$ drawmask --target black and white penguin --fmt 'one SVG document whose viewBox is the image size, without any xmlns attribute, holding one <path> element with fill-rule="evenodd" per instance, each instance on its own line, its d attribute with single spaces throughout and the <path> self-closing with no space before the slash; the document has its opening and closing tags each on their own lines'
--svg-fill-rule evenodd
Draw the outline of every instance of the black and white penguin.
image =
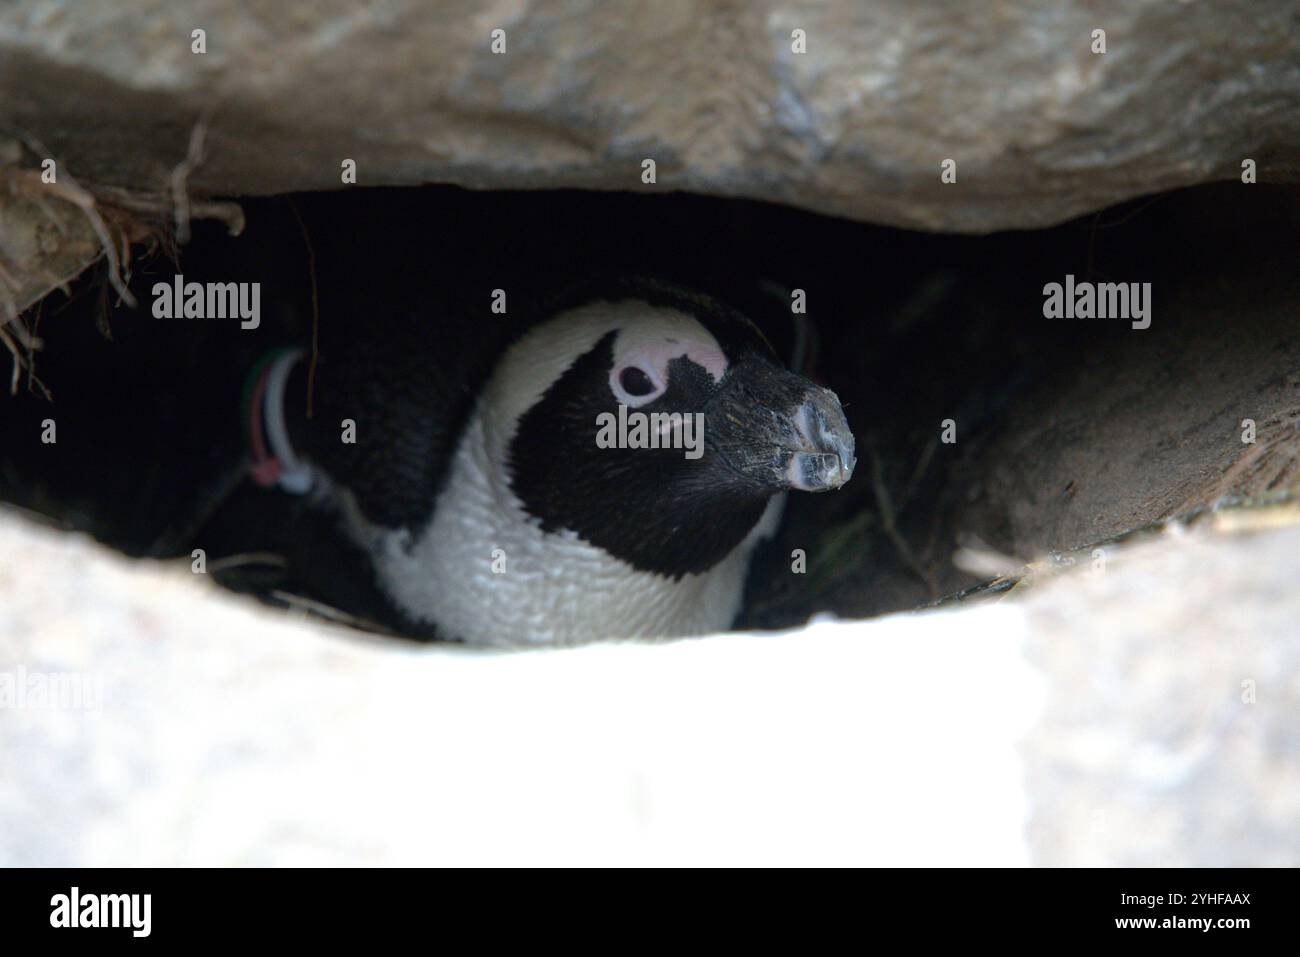
<svg viewBox="0 0 1300 957">
<path fill-rule="evenodd" d="M 463 324 L 432 337 L 426 321 L 321 354 L 310 385 L 314 411 L 306 416 L 308 362 L 304 351 L 282 353 L 263 364 L 251 390 L 258 480 L 306 496 L 311 503 L 337 509 L 347 533 L 367 556 L 377 585 L 404 630 L 475 644 L 563 644 L 593 639 L 685 636 L 726 629 L 737 615 L 752 552 L 761 538 L 775 529 L 786 490 L 818 492 L 841 487 L 855 469 L 854 439 L 834 393 L 782 368 L 762 333 L 744 315 L 706 296 L 655 281 L 623 280 L 561 300 L 511 336 L 493 337 Z M 640 412 L 660 439 L 625 429 L 622 444 L 609 442 L 611 423 L 635 422 Z"/>
</svg>

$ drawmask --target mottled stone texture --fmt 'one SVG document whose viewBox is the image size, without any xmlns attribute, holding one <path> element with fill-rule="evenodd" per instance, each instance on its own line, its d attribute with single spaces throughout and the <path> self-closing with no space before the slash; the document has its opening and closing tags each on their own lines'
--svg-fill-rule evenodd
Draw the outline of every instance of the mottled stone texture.
<svg viewBox="0 0 1300 957">
<path fill-rule="evenodd" d="M 1292 865 L 1300 837 L 1299 579 L 1300 517 L 1284 508 L 1257 522 L 1247 513 L 1110 554 L 1101 573 L 1087 567 L 1029 587 L 996 604 L 853 623 L 820 622 L 788 635 L 730 635 L 658 645 L 627 643 L 528 653 L 479 653 L 367 641 L 337 629 L 312 627 L 220 592 L 180 565 L 134 564 L 82 540 L 0 515 L 0 676 L 74 674 L 99 683 L 103 699 L 94 710 L 0 709 L 0 864 L 83 865 L 163 864 L 821 863 L 899 865 Z"/>
<path fill-rule="evenodd" d="M 1239 176 L 1243 158 L 1256 160 L 1261 181 L 1300 178 L 1300 8 L 1291 0 L 1099 0 L 1095 3 L 868 0 L 859 3 L 790 5 L 772 0 L 599 3 L 594 0 L 466 0 L 433 4 L 404 0 L 313 0 L 251 5 L 224 0 L 124 0 L 110 4 L 22 0 L 0 7 L 0 123 L 31 133 L 84 181 L 162 196 L 199 123 L 207 129 L 202 159 L 187 179 L 192 193 L 232 195 L 340 187 L 340 161 L 356 159 L 361 184 L 457 183 L 478 188 L 676 189 L 775 200 L 840 216 L 910 227 L 973 233 L 1043 226 L 1147 192 Z M 658 185 L 642 185 L 640 163 L 647 156 L 658 161 Z M 957 160 L 957 184 L 940 184 L 940 164 Z M 191 53 L 191 31 L 206 30 L 207 53 Z M 490 34 L 506 30 L 506 53 L 490 52 Z M 1094 29 L 1106 30 L 1106 53 L 1092 53 Z M 806 34 L 806 53 L 791 52 L 796 29 Z"/>
<path fill-rule="evenodd" d="M 1032 814 L 1028 833 L 1035 862 L 1081 866 L 1295 866 L 1300 835 L 1300 525 L 1277 529 L 1258 528 L 1225 537 L 1170 530 L 1165 538 L 1129 549 L 1109 549 L 1102 572 L 1089 569 L 1053 581 L 1025 601 L 1032 629 L 1027 658 L 1047 676 L 1045 706 L 1024 747 Z M 1265 518 L 1242 512 L 1221 514 L 1227 524 Z M 1289 521 L 1300 518 L 1293 505 Z"/>
</svg>

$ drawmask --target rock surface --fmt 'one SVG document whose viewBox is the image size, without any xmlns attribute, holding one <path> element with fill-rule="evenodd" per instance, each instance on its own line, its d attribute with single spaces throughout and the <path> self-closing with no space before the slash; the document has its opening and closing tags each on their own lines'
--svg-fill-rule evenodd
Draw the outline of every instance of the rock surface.
<svg viewBox="0 0 1300 957">
<path fill-rule="evenodd" d="M 684 190 L 773 200 L 839 216 L 916 228 L 975 233 L 1052 224 L 1139 195 L 1200 182 L 1239 179 L 1243 159 L 1255 159 L 1260 181 L 1300 178 L 1300 11 L 1291 0 L 1101 0 L 1097 3 L 919 4 L 890 0 L 796 8 L 772 0 L 638 4 L 520 0 L 428 6 L 403 0 L 297 0 L 254 8 L 227 0 L 126 0 L 112 5 L 20 0 L 0 8 L 0 123 L 34 136 L 83 181 L 168 198 L 178 184 L 199 197 L 338 188 L 342 160 L 355 159 L 359 185 L 456 183 L 476 188 L 576 187 L 624 190 Z M 657 161 L 657 184 L 641 183 L 645 158 Z M 939 182 L 944 159 L 957 163 L 957 183 Z M 205 30 L 206 53 L 191 52 L 195 29 Z M 490 50 L 495 29 L 505 30 L 505 53 Z M 1091 52 L 1097 28 L 1106 31 L 1105 53 Z M 795 53 L 795 31 L 803 31 L 807 52 Z"/>
<path fill-rule="evenodd" d="M 222 594 L 181 567 L 128 562 L 82 540 L 0 515 L 0 693 L 70 675 L 81 683 L 81 709 L 0 699 L 0 865 L 695 863 L 934 865 L 1094 864 L 1293 865 L 1300 840 L 1300 748 L 1296 747 L 1300 676 L 1300 527 L 1284 509 L 1279 527 L 1176 534 L 1112 555 L 1101 574 L 1085 570 L 1048 580 L 997 604 L 847 624 L 824 622 L 788 634 L 734 635 L 664 644 L 609 644 L 546 652 L 483 653 L 382 643 L 295 620 Z"/>
</svg>

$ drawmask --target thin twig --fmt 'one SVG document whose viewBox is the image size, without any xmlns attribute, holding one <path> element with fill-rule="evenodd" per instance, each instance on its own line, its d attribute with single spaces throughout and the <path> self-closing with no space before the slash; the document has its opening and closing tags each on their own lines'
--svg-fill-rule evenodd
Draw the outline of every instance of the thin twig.
<svg viewBox="0 0 1300 957">
<path fill-rule="evenodd" d="M 190 238 L 190 202 L 188 194 L 188 176 L 204 161 L 204 147 L 208 125 L 214 109 L 214 105 L 209 105 L 200 114 L 191 130 L 185 159 L 174 167 L 170 179 L 170 184 L 174 208 L 174 215 L 177 241 L 182 245 L 187 244 Z"/>
<path fill-rule="evenodd" d="M 315 258 L 314 251 L 306 225 L 292 199 L 286 199 L 299 225 L 307 251 L 312 297 L 312 341 L 311 356 L 308 371 L 306 406 L 306 415 L 309 420 L 313 417 L 314 409 L 313 405 L 315 380 L 319 353 L 318 343 L 319 335 L 319 305 Z"/>
<path fill-rule="evenodd" d="M 209 562 L 207 566 L 209 571 L 213 573 L 235 568 L 257 565 L 283 568 L 288 566 L 288 561 L 286 557 L 277 553 L 269 552 L 249 552 L 226 556 Z"/>
<path fill-rule="evenodd" d="M 109 281 L 123 303 L 134 308 L 138 303 L 120 276 L 120 263 L 115 242 L 98 211 L 94 196 L 79 185 L 67 170 L 62 169 L 63 181 L 50 184 L 42 183 L 37 175 L 31 174 L 26 177 L 38 186 L 34 193 L 38 193 L 43 190 L 73 204 L 82 210 L 99 240 L 109 264 Z M 20 130 L 18 134 L 36 155 L 46 157 L 52 156 L 36 138 Z M 44 212 L 58 228 L 61 224 L 48 208 L 42 208 Z"/>
<path fill-rule="evenodd" d="M 872 472 L 873 486 L 884 530 L 907 567 L 933 592 L 933 584 L 897 527 L 895 513 L 884 481 L 882 464 L 872 442 L 867 441 L 867 448 L 872 464 Z"/>
</svg>

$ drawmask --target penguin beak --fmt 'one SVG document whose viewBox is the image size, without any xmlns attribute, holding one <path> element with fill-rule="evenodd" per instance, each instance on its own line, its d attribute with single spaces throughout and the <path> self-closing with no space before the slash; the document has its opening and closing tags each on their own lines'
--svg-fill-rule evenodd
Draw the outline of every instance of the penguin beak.
<svg viewBox="0 0 1300 957">
<path fill-rule="evenodd" d="M 759 358 L 749 358 L 732 368 L 720 391 L 705 413 L 705 441 L 741 478 L 772 490 L 789 489 L 817 492 L 840 488 L 850 479 L 856 463 L 854 438 L 836 394 Z"/>
<path fill-rule="evenodd" d="M 830 390 L 813 385 L 802 404 L 793 413 L 793 425 L 799 441 L 797 447 L 780 449 L 781 456 L 789 455 L 785 470 L 788 487 L 805 491 L 822 491 L 837 489 L 849 481 L 856 464 L 855 441 L 837 396 Z"/>
</svg>

